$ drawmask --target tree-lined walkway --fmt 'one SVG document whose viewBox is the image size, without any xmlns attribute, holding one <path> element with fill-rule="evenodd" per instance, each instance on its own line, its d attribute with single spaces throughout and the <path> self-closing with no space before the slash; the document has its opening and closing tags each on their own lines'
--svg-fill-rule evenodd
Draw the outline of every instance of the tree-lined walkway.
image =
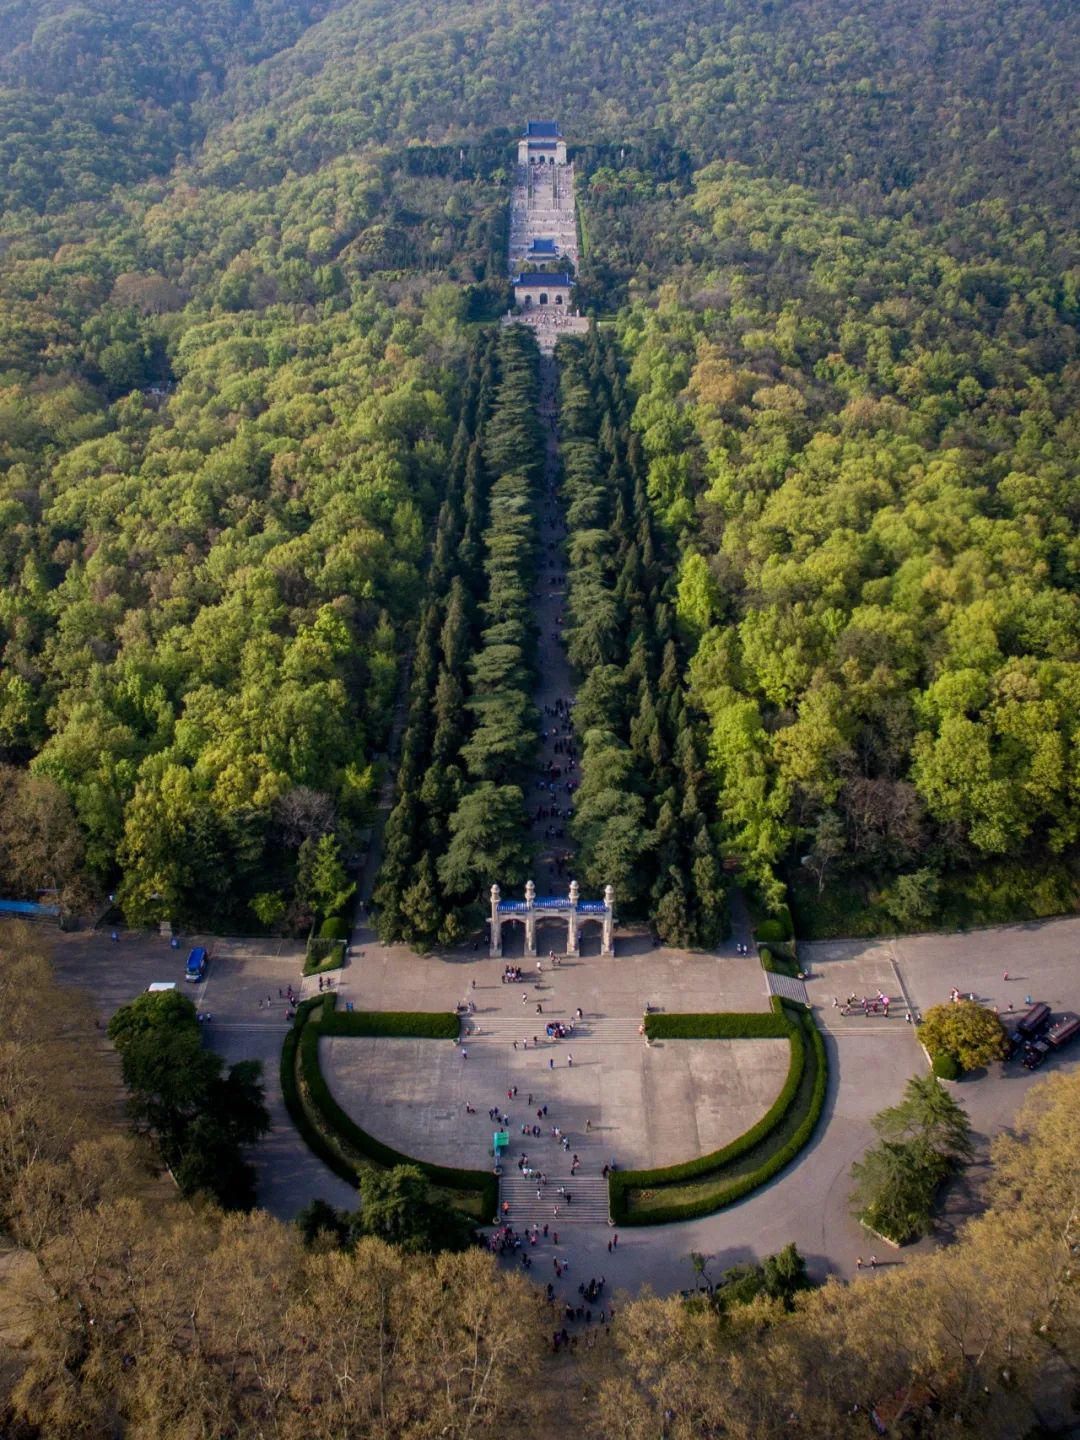
<svg viewBox="0 0 1080 1440">
<path fill-rule="evenodd" d="M 539 554 L 533 596 L 533 614 L 537 632 L 535 664 L 536 683 L 533 698 L 540 716 L 540 736 L 535 773 L 526 799 L 531 819 L 531 834 L 537 848 L 536 882 L 541 893 L 572 878 L 567 866 L 572 850 L 569 815 L 579 774 L 569 713 L 573 701 L 574 680 L 561 635 L 566 622 L 566 527 L 559 490 L 559 449 L 557 419 L 557 366 L 553 357 L 541 357 L 539 411 L 545 446 L 541 509 L 538 519 Z"/>
</svg>

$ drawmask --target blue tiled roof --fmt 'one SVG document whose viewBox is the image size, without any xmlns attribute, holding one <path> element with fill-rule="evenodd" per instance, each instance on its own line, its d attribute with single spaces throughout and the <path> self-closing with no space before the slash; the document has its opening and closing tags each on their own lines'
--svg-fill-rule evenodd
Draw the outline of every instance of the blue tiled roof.
<svg viewBox="0 0 1080 1440">
<path fill-rule="evenodd" d="M 525 274 L 514 277 L 512 283 L 515 287 L 534 288 L 570 288 L 572 284 L 570 277 L 565 273 L 555 274 L 546 274 L 542 272 L 532 274 Z"/>
<path fill-rule="evenodd" d="M 573 908 L 571 900 L 564 896 L 537 896 L 533 907 L 538 911 L 543 910 L 568 911 Z M 525 914 L 529 907 L 526 901 L 500 901 L 497 908 L 497 914 L 504 915 Z M 577 907 L 578 914 L 605 914 L 606 908 L 604 901 L 579 901 Z"/>
<path fill-rule="evenodd" d="M 531 242 L 530 249 L 530 253 L 541 254 L 547 254 L 554 255 L 556 252 L 556 241 L 552 238 L 536 238 Z"/>
<path fill-rule="evenodd" d="M 558 121 L 550 120 L 528 120 L 525 133 L 527 137 L 538 137 L 555 138 L 560 134 Z"/>
</svg>

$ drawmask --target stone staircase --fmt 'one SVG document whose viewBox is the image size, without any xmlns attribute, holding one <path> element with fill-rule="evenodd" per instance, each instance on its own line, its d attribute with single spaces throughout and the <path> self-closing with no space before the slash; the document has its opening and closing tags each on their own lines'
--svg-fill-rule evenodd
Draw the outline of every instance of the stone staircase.
<svg viewBox="0 0 1080 1440">
<path fill-rule="evenodd" d="M 517 1231 L 536 1224 L 542 1227 L 546 1223 L 555 1231 L 570 1225 L 593 1224 L 606 1226 L 609 1216 L 607 1180 L 599 1175 L 586 1176 L 583 1170 L 571 1179 L 568 1174 L 557 1178 L 549 1173 L 547 1186 L 538 1186 L 537 1176 L 525 1177 L 512 1163 L 500 1179 L 500 1213 L 502 1204 L 507 1201 L 511 1207 L 506 1219 Z M 571 1194 L 571 1204 L 557 1192 L 562 1186 Z M 556 1206 L 560 1209 L 558 1217 L 553 1214 Z M 542 1198 L 538 1201 L 536 1197 L 539 1187 Z"/>
<path fill-rule="evenodd" d="M 809 1006 L 809 998 L 804 981 L 778 973 L 767 972 L 766 977 L 767 987 L 770 995 L 776 995 L 788 1000 Z"/>
</svg>

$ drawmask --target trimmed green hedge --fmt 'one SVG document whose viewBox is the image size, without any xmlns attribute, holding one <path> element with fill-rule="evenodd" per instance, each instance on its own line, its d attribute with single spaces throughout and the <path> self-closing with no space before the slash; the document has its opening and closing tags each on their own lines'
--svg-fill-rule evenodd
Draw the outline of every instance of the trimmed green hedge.
<svg viewBox="0 0 1080 1440">
<path fill-rule="evenodd" d="M 329 940 L 347 941 L 350 935 L 350 928 L 347 922 L 342 918 L 335 915 L 324 920 L 319 928 L 318 939 Z"/>
<path fill-rule="evenodd" d="M 460 1033 L 460 1020 L 456 1014 L 441 1012 L 376 1012 L 339 1010 L 335 1008 L 336 992 L 332 991 L 322 999 L 330 1003 L 325 1004 L 319 1024 L 321 1033 L 334 1036 L 375 1036 L 457 1040 Z"/>
<path fill-rule="evenodd" d="M 682 1164 L 649 1171 L 615 1171 L 609 1179 L 610 1212 L 615 1223 L 625 1226 L 667 1223 L 704 1216 L 745 1197 L 778 1174 L 809 1141 L 820 1117 L 827 1091 L 828 1071 L 824 1040 L 808 1009 L 784 1006 L 792 1048 L 791 1064 L 783 1088 L 767 1114 L 756 1125 L 721 1150 Z M 689 1183 L 699 1193 L 684 1199 L 634 1208 L 633 1191 L 660 1190 Z M 791 1133 L 777 1147 L 776 1142 L 780 1132 L 791 1125 Z M 755 1150 L 761 1150 L 760 1163 L 753 1165 Z M 781 1006 L 774 996 L 774 1009 Z"/>
<path fill-rule="evenodd" d="M 940 1052 L 932 1057 L 932 1071 L 934 1075 L 942 1079 L 954 1081 L 959 1079 L 962 1072 L 961 1066 L 955 1056 L 947 1052 Z"/>
<path fill-rule="evenodd" d="M 795 1027 L 778 1008 L 772 1013 L 705 1013 L 653 1014 L 645 1018 L 645 1030 L 650 1039 L 727 1039 L 750 1038 L 787 1038 Z"/>
<path fill-rule="evenodd" d="M 498 1178 L 492 1173 L 432 1165 L 396 1151 L 360 1128 L 333 1098 L 319 1065 L 318 1043 L 321 1036 L 411 1036 L 423 1038 L 457 1038 L 459 1024 L 456 1015 L 395 1012 L 338 1012 L 335 1008 L 337 996 L 332 992 L 305 1002 L 298 1010 L 296 1021 L 283 1046 L 281 1067 L 282 1087 L 289 1115 L 311 1150 L 354 1187 L 359 1182 L 355 1169 L 330 1145 L 304 1106 L 297 1079 L 298 1066 L 309 1098 L 327 1132 L 373 1163 L 388 1168 L 405 1164 L 417 1166 L 431 1183 L 453 1191 L 478 1194 L 484 1224 L 498 1209 Z"/>
<path fill-rule="evenodd" d="M 340 968 L 344 965 L 347 948 L 346 941 L 319 937 L 313 934 L 309 936 L 303 974 L 308 975 L 321 973 Z"/>
<path fill-rule="evenodd" d="M 792 978 L 798 978 L 800 972 L 798 963 L 795 959 L 779 950 L 778 945 L 773 947 L 759 946 L 759 958 L 764 971 L 786 975 Z"/>
<path fill-rule="evenodd" d="M 354 1187 L 358 1186 L 358 1176 L 355 1168 L 327 1142 L 312 1121 L 300 1095 L 296 1071 L 298 1046 L 301 1033 L 311 1010 L 317 1006 L 322 1006 L 326 997 L 317 996 L 302 1003 L 297 1009 L 296 1019 L 283 1044 L 280 1063 L 280 1082 L 287 1111 L 294 1126 L 310 1150 L 336 1174 Z"/>
<path fill-rule="evenodd" d="M 777 918 L 770 918 L 760 922 L 755 929 L 756 937 L 759 942 L 766 944 L 785 941 L 789 938 L 785 932 L 785 926 Z"/>
</svg>

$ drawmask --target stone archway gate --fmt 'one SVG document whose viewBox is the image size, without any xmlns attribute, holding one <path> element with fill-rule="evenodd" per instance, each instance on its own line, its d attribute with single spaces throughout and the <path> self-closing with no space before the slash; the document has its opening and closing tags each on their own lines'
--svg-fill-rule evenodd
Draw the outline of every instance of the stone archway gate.
<svg viewBox="0 0 1080 1440">
<path fill-rule="evenodd" d="M 571 881 L 567 898 L 553 896 L 537 897 L 534 882 L 530 880 L 526 884 L 524 901 L 503 900 L 498 884 L 491 885 L 490 954 L 491 958 L 502 958 L 502 926 L 508 922 L 523 922 L 525 929 L 525 957 L 536 957 L 537 921 L 549 919 L 565 921 L 567 928 L 567 939 L 564 954 L 576 957 L 579 953 L 580 927 L 584 920 L 595 919 L 602 921 L 601 954 L 608 956 L 614 955 L 613 941 L 615 892 L 610 884 L 605 887 L 603 900 L 581 900 L 577 881 Z"/>
</svg>

